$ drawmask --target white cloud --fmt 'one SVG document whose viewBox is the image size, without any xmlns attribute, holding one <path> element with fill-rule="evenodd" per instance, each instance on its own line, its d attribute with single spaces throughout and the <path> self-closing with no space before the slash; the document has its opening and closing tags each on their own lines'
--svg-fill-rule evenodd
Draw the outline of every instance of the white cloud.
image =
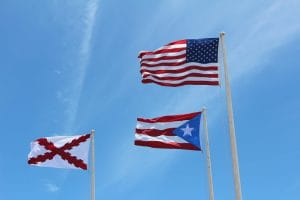
<svg viewBox="0 0 300 200">
<path fill-rule="evenodd" d="M 71 80 L 68 80 L 65 88 L 59 89 L 56 93 L 56 97 L 65 107 L 64 113 L 66 116 L 67 120 L 64 122 L 63 131 L 59 132 L 59 136 L 63 133 L 71 133 L 76 120 L 77 115 L 78 105 L 80 100 L 82 89 L 83 88 L 86 75 L 86 71 L 89 63 L 91 47 L 91 42 L 98 9 L 98 0 L 88 0 L 83 10 L 80 7 L 79 11 L 83 13 L 83 18 L 81 18 L 81 21 L 76 22 L 76 26 L 80 27 L 80 30 L 83 30 L 82 38 L 78 39 L 80 40 L 79 51 L 77 52 L 78 58 L 77 56 L 74 63 L 75 65 L 75 72 L 71 74 Z M 49 192 L 56 192 L 61 189 L 57 185 L 50 183 L 46 183 L 45 186 Z M 63 75 L 64 79 L 68 74 L 66 73 L 73 70 L 68 70 L 64 69 L 63 71 L 59 70 L 53 70 L 58 75 Z M 63 171 L 61 175 L 63 183 L 66 180 L 69 174 L 69 171 Z M 57 136 L 57 134 L 53 134 L 52 136 Z M 76 45 L 72 45 L 72 47 L 76 47 Z M 73 66 L 73 59 L 72 61 L 72 68 Z M 82 15 L 79 12 L 78 15 Z M 74 52 L 74 49 L 70 50 Z"/>
<path fill-rule="evenodd" d="M 289 42 L 299 35 L 300 29 L 300 25 L 297 21 L 297 16 L 291 13 L 297 12 L 297 8 L 300 5 L 298 1 L 292 0 L 290 1 L 276 1 L 268 7 L 255 15 L 251 21 L 247 24 L 245 28 L 241 27 L 237 38 L 231 38 L 236 42 L 238 42 L 238 46 L 232 48 L 229 62 L 231 63 L 233 68 L 233 78 L 238 78 L 251 71 L 261 70 L 263 66 L 258 65 L 266 60 L 266 55 L 276 48 L 280 47 L 280 46 Z"/>
<path fill-rule="evenodd" d="M 46 183 L 48 184 L 45 184 L 47 191 L 52 192 L 56 192 L 60 190 L 60 189 L 57 185 L 50 183 Z"/>
<path fill-rule="evenodd" d="M 60 70 L 54 70 L 54 73 L 58 75 L 61 75 L 62 73 L 62 71 Z"/>
<path fill-rule="evenodd" d="M 66 108 L 65 113 L 67 117 L 65 124 L 64 131 L 67 132 L 71 132 L 73 127 L 76 120 L 79 102 L 80 100 L 82 89 L 84 85 L 86 74 L 87 68 L 89 63 L 91 47 L 91 43 L 98 7 L 98 0 L 92 0 L 88 1 L 84 10 L 85 14 L 81 22 L 78 22 L 79 26 L 82 26 L 83 34 L 80 44 L 78 55 L 77 63 L 74 65 L 77 65 L 76 71 L 73 75 L 69 84 L 62 94 L 61 92 L 58 92 L 57 97 L 58 99 L 62 100 L 62 102 L 66 104 Z"/>
</svg>

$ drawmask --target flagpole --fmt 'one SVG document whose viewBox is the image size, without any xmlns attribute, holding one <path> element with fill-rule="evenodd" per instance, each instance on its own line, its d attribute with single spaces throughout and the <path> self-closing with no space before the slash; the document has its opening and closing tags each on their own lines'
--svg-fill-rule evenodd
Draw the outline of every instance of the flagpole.
<svg viewBox="0 0 300 200">
<path fill-rule="evenodd" d="M 242 200 L 241 186 L 240 179 L 237 149 L 235 131 L 233 115 L 232 101 L 230 84 L 229 79 L 227 63 L 226 52 L 224 38 L 225 34 L 226 33 L 222 32 L 220 34 L 220 38 L 222 47 L 223 57 L 224 70 L 225 82 L 226 94 L 227 106 L 229 123 L 230 141 L 231 145 L 232 161 L 234 178 L 234 182 L 235 190 L 236 200 Z"/>
<path fill-rule="evenodd" d="M 214 200 L 213 180 L 212 175 L 211 161 L 210 154 L 210 149 L 208 133 L 207 116 L 206 112 L 206 108 L 204 106 L 202 110 L 203 116 L 203 120 L 205 136 L 205 143 L 206 151 L 207 169 L 208 174 L 209 192 L 209 200 Z"/>
<path fill-rule="evenodd" d="M 93 130 L 95 129 L 91 130 L 91 200 L 95 200 L 95 159 L 94 142 L 94 138 L 95 130 Z"/>
</svg>

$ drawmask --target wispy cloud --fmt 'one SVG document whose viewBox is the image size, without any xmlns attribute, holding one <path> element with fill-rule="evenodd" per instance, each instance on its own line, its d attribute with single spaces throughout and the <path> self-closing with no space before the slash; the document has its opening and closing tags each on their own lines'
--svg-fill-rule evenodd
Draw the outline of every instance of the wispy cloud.
<svg viewBox="0 0 300 200">
<path fill-rule="evenodd" d="M 63 73 L 59 70 L 54 70 L 54 73 L 58 75 L 61 75 Z"/>
<path fill-rule="evenodd" d="M 268 7 L 253 17 L 253 20 L 246 24 L 247 27 L 239 32 L 238 38 L 234 40 L 240 44 L 232 48 L 230 61 L 235 69 L 232 76 L 236 79 L 249 72 L 263 69 L 263 66 L 259 66 L 259 63 L 266 61 L 266 55 L 276 48 L 280 47 L 280 46 L 289 42 L 299 35 L 300 29 L 300 25 L 297 21 L 297 16 L 289 14 L 296 12 L 299 5 L 299 1 L 294 0 L 289 1 L 276 1 Z"/>
<path fill-rule="evenodd" d="M 86 72 L 88 67 L 90 56 L 91 47 L 91 43 L 98 7 L 98 0 L 89 0 L 84 10 L 85 15 L 81 22 L 79 23 L 82 27 L 83 33 L 78 54 L 77 68 L 67 89 L 65 90 L 70 91 L 67 97 L 62 97 L 62 95 L 59 95 L 60 99 L 62 99 L 65 103 L 67 100 L 67 109 L 66 107 L 67 120 L 65 123 L 65 132 L 70 132 L 76 120 L 78 108 L 78 106 L 80 99 L 86 76 Z"/>
<path fill-rule="evenodd" d="M 76 120 L 81 94 L 84 84 L 87 70 L 90 58 L 92 35 L 93 37 L 93 32 L 96 21 L 99 0 L 90 0 L 85 3 L 85 7 L 79 9 L 79 13 L 75 14 L 81 16 L 81 13 L 84 13 L 82 18 L 80 18 L 81 20 L 76 22 L 76 28 L 83 30 L 81 35 L 75 34 L 78 38 L 79 42 L 79 50 L 75 49 L 76 56 L 72 56 L 72 58 L 68 58 L 72 61 L 71 69 L 55 70 L 53 72 L 63 78 L 70 78 L 64 88 L 60 89 L 56 92 L 56 97 L 65 107 L 65 115 L 66 119 L 63 124 L 63 130 L 58 134 L 60 135 L 64 133 L 71 134 Z M 60 189 L 57 185 L 50 183 L 46 183 L 45 186 L 49 192 L 56 192 Z M 63 171 L 60 176 L 63 182 L 66 180 L 69 174 L 69 171 Z M 72 47 L 76 47 L 76 45 L 72 45 Z M 74 52 L 74 49 L 69 50 Z M 71 75 L 66 73 L 70 72 Z M 76 61 L 73 61 L 74 57 Z M 54 133 L 53 136 L 57 136 Z M 65 62 L 68 63 L 68 60 Z M 75 69 L 74 71 L 73 66 Z"/>
<path fill-rule="evenodd" d="M 48 184 L 45 184 L 47 191 L 52 192 L 56 192 L 60 190 L 60 189 L 57 185 L 50 183 L 46 183 Z"/>
</svg>

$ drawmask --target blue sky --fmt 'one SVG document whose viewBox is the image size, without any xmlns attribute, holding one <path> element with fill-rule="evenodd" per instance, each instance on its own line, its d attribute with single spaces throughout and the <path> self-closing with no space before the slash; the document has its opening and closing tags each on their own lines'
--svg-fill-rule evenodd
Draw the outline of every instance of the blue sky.
<svg viewBox="0 0 300 200">
<path fill-rule="evenodd" d="M 0 4 L 0 90 L 1 94 L 0 103 L 1 140 L 0 151 L 0 199 L 8 200 L 29 199 L 59 200 L 66 199 L 88 199 L 90 194 L 89 171 L 83 171 L 33 167 L 26 165 L 30 142 L 37 138 L 47 136 L 81 134 L 96 128 L 96 194 L 99 199 L 163 200 L 172 199 L 208 199 L 205 154 L 191 151 L 165 150 L 137 147 L 133 145 L 136 117 L 154 117 L 162 115 L 199 111 L 204 104 L 208 109 L 208 119 L 215 190 L 215 199 L 234 200 L 234 192 L 224 87 L 192 86 L 172 88 L 140 84 L 138 56 L 139 50 L 153 50 L 173 40 L 189 38 L 217 37 L 221 31 L 227 32 L 225 37 L 232 90 L 243 197 L 249 199 L 298 200 L 300 195 L 300 153 L 299 142 L 300 96 L 298 87 L 300 70 L 300 35 L 299 10 L 300 4 L 299 0 L 273 1 L 235 1 L 163 0 L 159 1 L 71 0 L 32 1 L 2 0 Z"/>
</svg>

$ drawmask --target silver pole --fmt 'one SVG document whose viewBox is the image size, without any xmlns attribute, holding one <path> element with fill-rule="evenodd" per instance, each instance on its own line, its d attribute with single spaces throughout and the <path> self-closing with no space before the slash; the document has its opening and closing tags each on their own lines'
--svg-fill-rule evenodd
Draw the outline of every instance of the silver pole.
<svg viewBox="0 0 300 200">
<path fill-rule="evenodd" d="M 95 160 L 94 143 L 94 138 L 95 130 L 92 130 L 91 133 L 91 200 L 95 200 Z"/>
<path fill-rule="evenodd" d="M 206 152 L 207 168 L 208 174 L 209 192 L 209 200 L 214 200 L 213 180 L 212 175 L 211 161 L 210 154 L 210 149 L 208 133 L 207 117 L 206 112 L 206 108 L 204 108 L 202 109 L 203 117 L 203 121 L 205 136 L 205 142 Z"/>
<path fill-rule="evenodd" d="M 229 79 L 227 63 L 226 52 L 224 38 L 225 34 L 223 31 L 221 34 L 220 32 L 220 37 L 222 48 L 223 56 L 224 70 L 225 82 L 226 94 L 227 106 L 229 123 L 230 141 L 231 145 L 232 159 L 233 170 L 234 178 L 234 184 L 235 188 L 236 200 L 242 200 L 242 196 L 240 178 L 239 170 L 238 157 L 236 141 L 235 131 L 233 114 L 232 101 L 230 84 Z"/>
</svg>

